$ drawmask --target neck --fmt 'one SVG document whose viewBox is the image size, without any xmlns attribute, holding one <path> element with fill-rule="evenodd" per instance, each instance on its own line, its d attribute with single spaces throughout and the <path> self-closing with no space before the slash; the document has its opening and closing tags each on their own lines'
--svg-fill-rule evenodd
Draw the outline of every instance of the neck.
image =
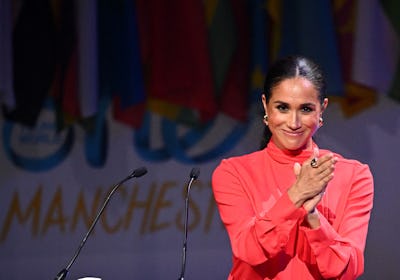
<svg viewBox="0 0 400 280">
<path fill-rule="evenodd" d="M 304 151 L 313 151 L 313 148 L 316 146 L 311 137 L 310 140 L 303 146 L 297 149 L 295 149 L 293 150 L 280 147 L 271 139 L 278 148 L 279 149 L 285 154 L 289 156 L 296 156 L 300 154 Z"/>
</svg>

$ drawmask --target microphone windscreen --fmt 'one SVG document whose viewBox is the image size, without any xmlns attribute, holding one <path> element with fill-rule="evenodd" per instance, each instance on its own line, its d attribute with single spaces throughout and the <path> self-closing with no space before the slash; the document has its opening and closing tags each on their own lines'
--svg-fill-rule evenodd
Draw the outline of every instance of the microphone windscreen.
<svg viewBox="0 0 400 280">
<path fill-rule="evenodd" d="M 133 174 L 133 177 L 140 177 L 146 174 L 147 172 L 147 168 L 145 167 L 142 167 L 135 169 L 132 174 Z"/>
<path fill-rule="evenodd" d="M 192 177 L 195 181 L 197 179 L 200 173 L 200 169 L 198 168 L 194 168 L 191 170 L 190 177 L 191 179 Z"/>
</svg>

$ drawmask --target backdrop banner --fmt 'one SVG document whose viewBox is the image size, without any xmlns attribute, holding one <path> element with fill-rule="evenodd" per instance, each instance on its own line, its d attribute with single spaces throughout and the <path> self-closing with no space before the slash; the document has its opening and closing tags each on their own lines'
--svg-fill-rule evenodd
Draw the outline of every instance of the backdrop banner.
<svg viewBox="0 0 400 280">
<path fill-rule="evenodd" d="M 0 153 L 0 279 L 14 280 L 27 279 L 54 279 L 58 272 L 67 266 L 113 185 L 125 178 L 135 169 L 144 166 L 149 171 L 144 176 L 127 181 L 115 192 L 83 249 L 70 270 L 67 279 L 94 277 L 104 279 L 177 279 L 180 275 L 182 259 L 184 212 L 186 188 L 192 168 L 199 167 L 200 175 L 192 186 L 190 194 L 189 223 L 186 272 L 186 279 L 226 279 L 231 265 L 231 252 L 228 238 L 220 219 L 211 190 L 211 174 L 222 158 L 247 153 L 259 149 L 263 127 L 262 116 L 256 116 L 250 123 L 241 123 L 221 114 L 207 125 L 197 128 L 177 124 L 155 114 L 149 114 L 139 129 L 134 129 L 113 120 L 110 112 L 98 120 L 94 129 L 84 128 L 76 124 L 57 132 L 53 109 L 49 106 L 43 110 L 35 127 L 29 128 L 0 119 L 1 146 Z M 395 227 L 398 187 L 393 175 L 398 173 L 398 161 L 400 151 L 398 147 L 400 117 L 398 113 L 398 105 L 382 96 L 377 106 L 350 119 L 343 116 L 338 104 L 331 103 L 324 115 L 325 124 L 317 133 L 317 145 L 369 164 L 375 177 L 375 203 L 367 242 L 365 274 L 362 279 L 376 279 L 377 274 L 388 280 L 391 275 L 397 275 L 395 260 L 399 259 L 400 250 L 395 250 L 397 235 L 386 223 L 390 220 Z M 383 256 L 381 261 L 377 260 L 376 255 Z"/>
</svg>

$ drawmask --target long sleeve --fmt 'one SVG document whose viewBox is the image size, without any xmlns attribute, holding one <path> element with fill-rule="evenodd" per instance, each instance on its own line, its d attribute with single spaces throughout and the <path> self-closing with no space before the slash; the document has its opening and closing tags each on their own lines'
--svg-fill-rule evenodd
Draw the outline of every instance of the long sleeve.
<svg viewBox="0 0 400 280">
<path fill-rule="evenodd" d="M 246 279 L 259 280 L 275 279 L 280 280 L 295 279 L 302 280 L 321 279 L 354 280 L 364 272 L 364 252 L 370 216 L 373 204 L 373 178 L 368 166 L 355 160 L 346 159 L 337 154 L 334 178 L 328 183 L 324 195 L 317 206 L 321 225 L 315 229 L 310 228 L 306 219 L 306 210 L 302 207 L 297 208 L 288 196 L 287 191 L 295 182 L 294 165 L 297 162 L 301 164 L 312 155 L 309 150 L 295 156 L 285 154 L 270 141 L 266 149 L 249 154 L 223 160 L 214 171 L 212 178 L 212 188 L 221 218 L 228 232 L 233 256 L 233 265 L 230 279 Z M 320 150 L 320 156 L 330 151 Z"/>
<path fill-rule="evenodd" d="M 373 179 L 368 166 L 357 163 L 352 170 L 352 176 L 348 177 L 348 186 L 341 185 L 342 190 L 337 200 L 339 204 L 337 208 L 335 221 L 332 226 L 324 216 L 320 215 L 321 226 L 315 230 L 305 228 L 301 228 L 305 233 L 307 239 L 315 255 L 317 264 L 320 272 L 324 278 L 344 279 L 355 279 L 363 273 L 364 267 L 364 250 L 368 228 L 368 224 L 373 203 Z M 344 168 L 349 168 L 349 164 L 345 161 Z M 341 184 L 347 183 L 341 180 Z M 338 172 L 335 174 L 342 174 Z"/>
<path fill-rule="evenodd" d="M 257 189 L 266 189 L 266 186 L 259 186 L 264 182 L 252 173 L 250 174 L 244 170 L 236 170 L 235 166 L 228 161 L 223 161 L 219 167 L 213 173 L 212 183 L 215 199 L 218 205 L 221 218 L 225 225 L 230 238 L 232 250 L 235 257 L 251 265 L 258 265 L 275 256 L 287 248 L 289 242 L 291 231 L 296 229 L 299 221 L 303 219 L 305 213 L 304 209 L 295 207 L 286 193 L 276 199 L 271 195 L 258 206 L 256 196 L 263 196 L 262 191 L 257 192 Z M 252 184 L 252 192 L 245 186 Z"/>
</svg>

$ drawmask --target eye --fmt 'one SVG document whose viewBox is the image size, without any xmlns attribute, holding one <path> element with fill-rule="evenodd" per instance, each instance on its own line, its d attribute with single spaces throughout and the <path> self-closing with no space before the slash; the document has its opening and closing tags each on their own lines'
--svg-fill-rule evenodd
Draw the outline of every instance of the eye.
<svg viewBox="0 0 400 280">
<path fill-rule="evenodd" d="M 310 106 L 303 106 L 301 109 L 302 111 L 306 113 L 310 113 L 310 112 L 314 111 L 314 108 Z"/>
<path fill-rule="evenodd" d="M 285 104 L 280 104 L 275 107 L 280 111 L 283 112 L 288 110 L 288 106 Z"/>
</svg>

